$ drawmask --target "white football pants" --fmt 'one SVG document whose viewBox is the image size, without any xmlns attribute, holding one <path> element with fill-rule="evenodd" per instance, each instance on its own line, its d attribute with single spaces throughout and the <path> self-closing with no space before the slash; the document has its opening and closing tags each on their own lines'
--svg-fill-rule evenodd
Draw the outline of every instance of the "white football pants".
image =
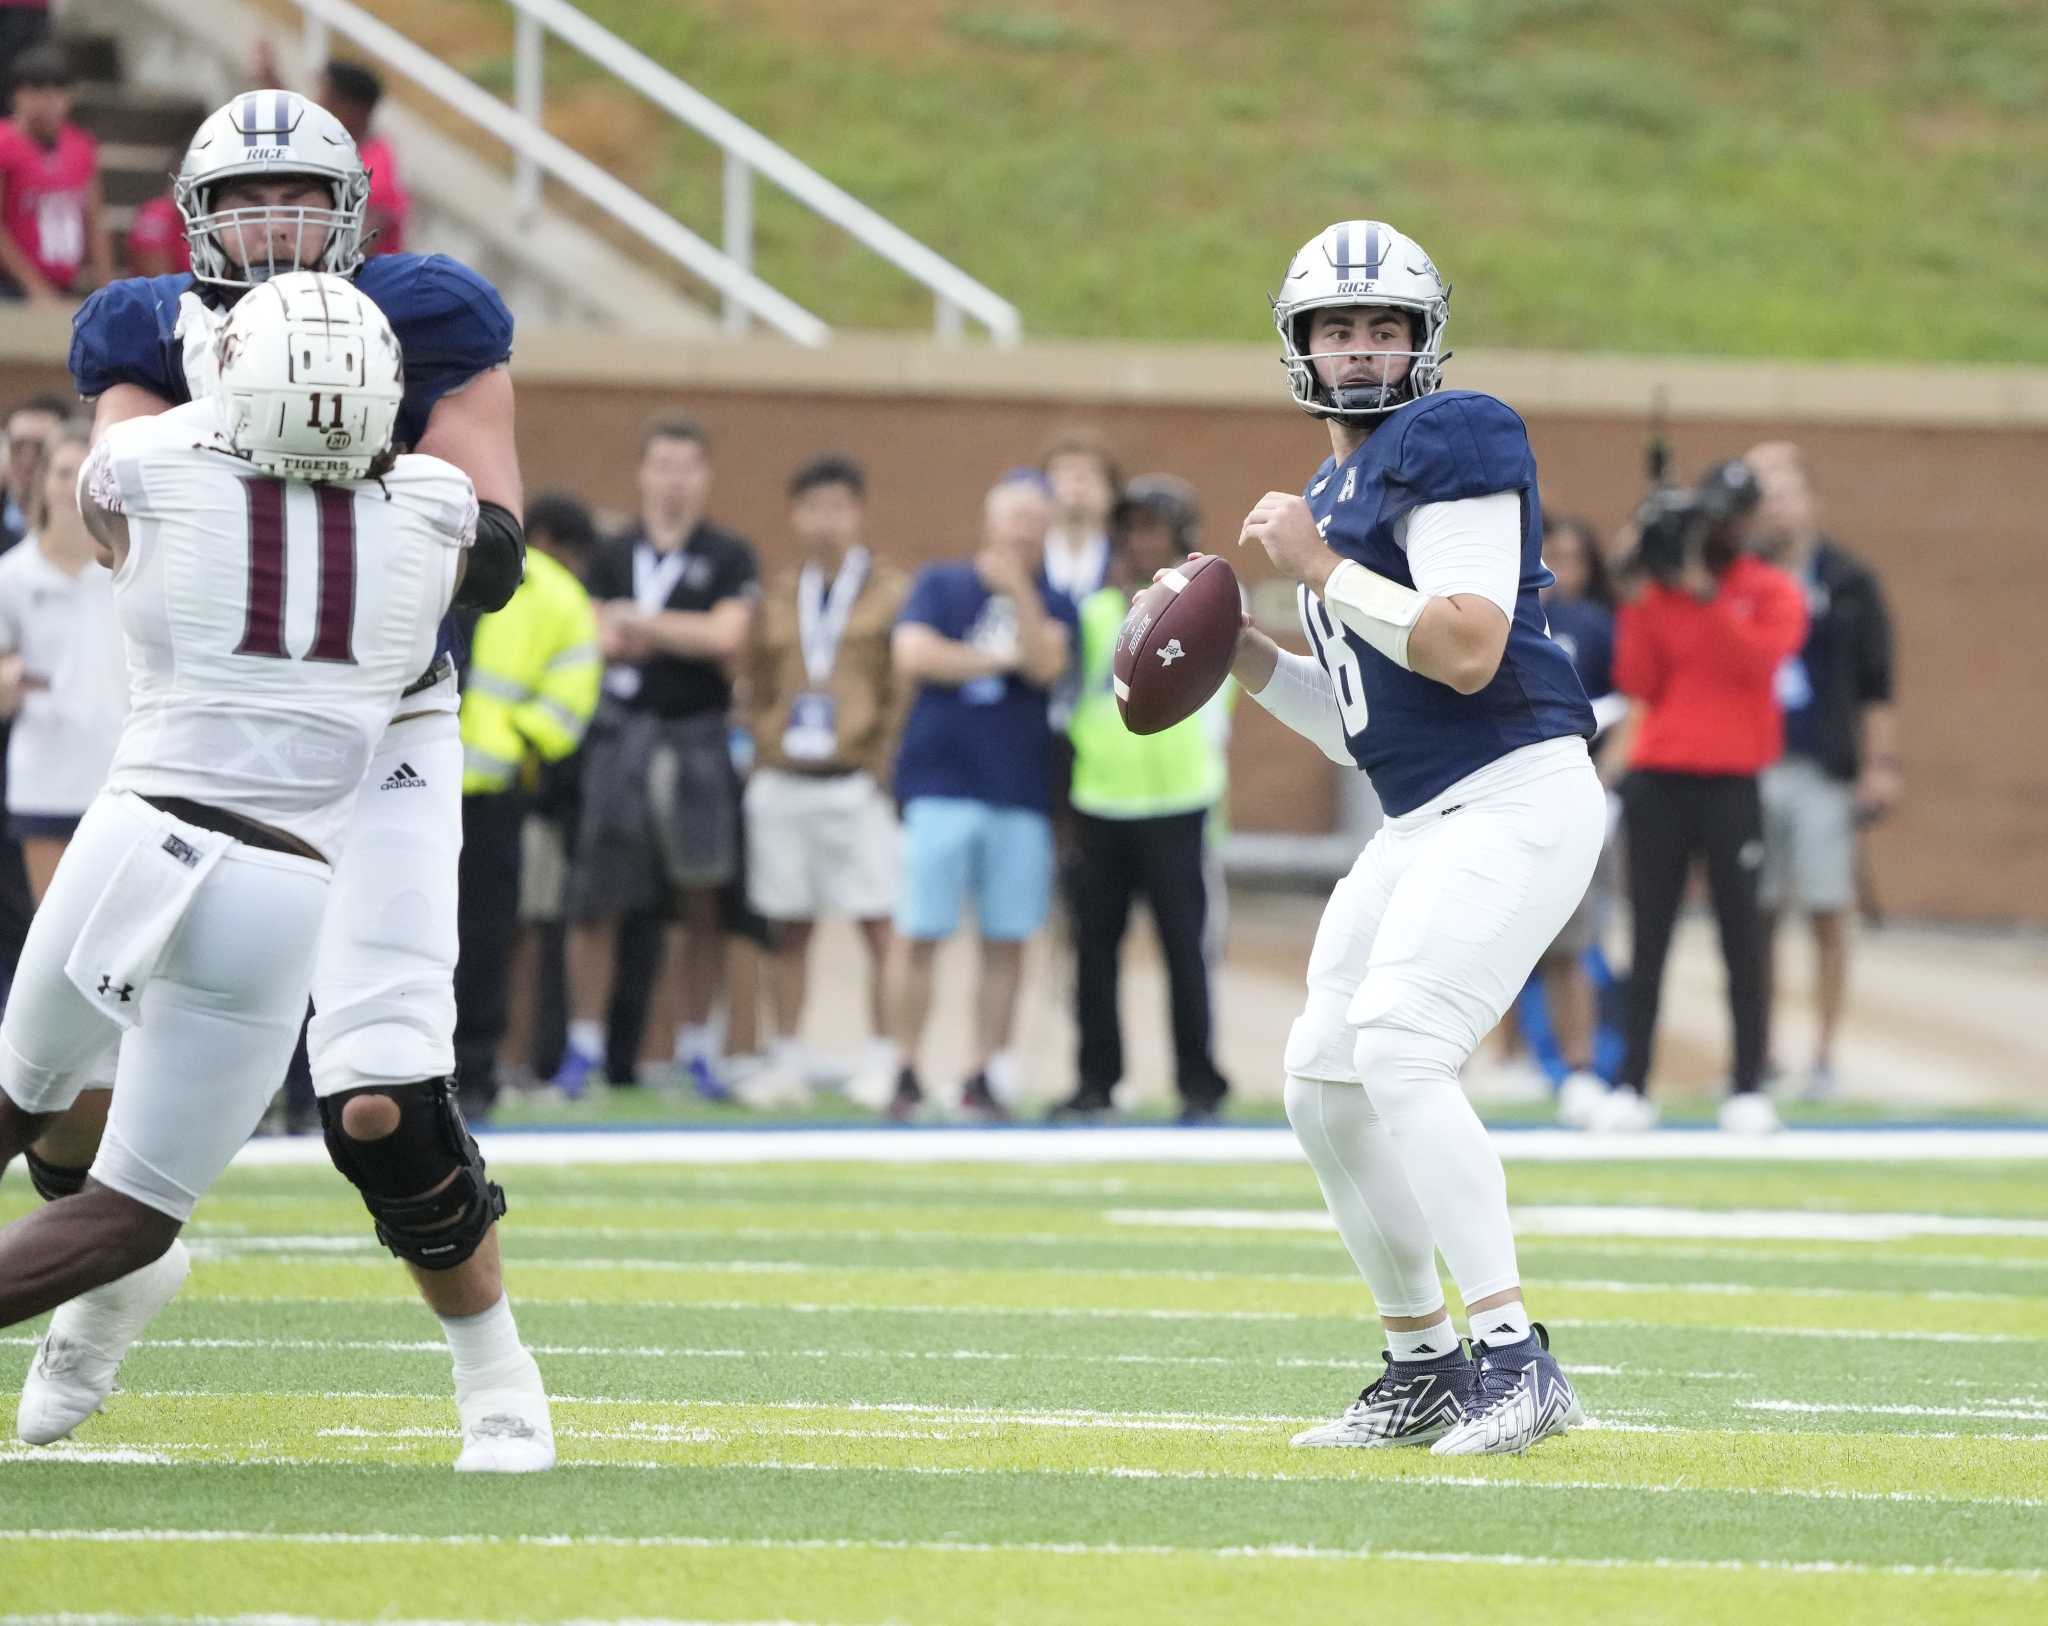
<svg viewBox="0 0 2048 1626">
<path fill-rule="evenodd" d="M 1382 827 L 1332 893 L 1309 960 L 1307 1005 L 1290 1032 L 1285 1058 L 1288 1112 L 1343 1236 L 1384 1315 L 1427 1315 L 1441 1302 L 1431 1249 L 1441 1250 L 1467 1304 L 1519 1282 L 1500 1162 L 1457 1082 L 1460 1068 L 1511 1003 L 1589 885 L 1605 831 L 1605 798 L 1580 741 L 1549 741 L 1509 755 Z"/>
<path fill-rule="evenodd" d="M 113 1105 L 92 1178 L 182 1222 L 253 1131 L 284 1076 L 303 1016 L 330 879 L 326 864 L 233 843 L 194 891 L 154 973 L 134 991 L 138 1024 L 125 1030 L 85 997 L 66 975 L 65 962 L 123 859 L 138 847 L 180 832 L 199 843 L 209 837 L 128 793 L 102 792 L 84 817 L 33 920 L 0 1029 L 0 1088 L 28 1112 L 60 1112 L 92 1081 L 106 1076 L 105 1058 L 118 1050 Z"/>
</svg>

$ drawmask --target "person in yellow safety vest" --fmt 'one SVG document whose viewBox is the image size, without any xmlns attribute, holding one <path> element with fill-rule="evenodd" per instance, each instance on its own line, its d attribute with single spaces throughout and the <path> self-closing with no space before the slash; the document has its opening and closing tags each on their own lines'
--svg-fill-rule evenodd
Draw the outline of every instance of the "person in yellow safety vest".
<svg viewBox="0 0 2048 1626">
<path fill-rule="evenodd" d="M 1161 569 L 1183 560 L 1199 543 L 1199 508 L 1193 488 L 1173 475 L 1148 475 L 1127 485 L 1111 513 L 1108 581 L 1080 609 L 1080 689 L 1067 730 L 1075 752 L 1071 792 L 1078 856 L 1072 907 L 1077 973 L 1077 1090 L 1050 1113 L 1055 1120 L 1095 1120 L 1114 1112 L 1112 1092 L 1126 1071 L 1118 1008 L 1120 954 L 1133 902 L 1142 895 L 1155 923 L 1167 975 L 1175 1068 L 1183 1124 L 1215 1121 L 1230 1087 L 1214 1061 L 1208 947 L 1222 908 L 1220 873 L 1211 868 L 1212 836 L 1226 788 L 1226 745 L 1232 686 L 1227 683 L 1201 712 L 1160 733 L 1139 737 L 1125 729 L 1110 686 L 1114 649 L 1133 595 Z"/>
<path fill-rule="evenodd" d="M 524 827 L 551 769 L 575 755 L 597 705 L 602 675 L 595 611 L 572 565 L 595 540 L 595 526 L 586 506 L 571 496 L 549 494 L 535 498 L 526 511 L 527 552 L 523 582 L 503 609 L 480 617 L 473 632 L 461 703 L 460 730 L 464 751 L 463 842 L 459 880 L 456 1050 L 458 1090 L 466 1114 L 477 1120 L 489 1111 L 498 1093 L 497 1054 L 506 1024 L 508 975 L 519 915 Z"/>
</svg>

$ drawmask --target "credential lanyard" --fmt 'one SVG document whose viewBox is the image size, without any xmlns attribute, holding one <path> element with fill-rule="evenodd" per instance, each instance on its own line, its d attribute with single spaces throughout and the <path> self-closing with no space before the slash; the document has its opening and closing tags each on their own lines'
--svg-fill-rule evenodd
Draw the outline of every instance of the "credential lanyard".
<svg viewBox="0 0 2048 1626">
<path fill-rule="evenodd" d="M 652 615 L 662 610 L 686 568 L 688 560 L 687 542 L 666 554 L 658 554 L 649 543 L 643 542 L 635 547 L 633 556 L 634 598 L 641 612 Z"/>
<path fill-rule="evenodd" d="M 822 569 L 810 562 L 801 569 L 798 581 L 799 638 L 807 677 L 813 688 L 823 687 L 830 675 L 838 649 L 869 566 L 869 551 L 864 547 L 854 547 L 844 558 L 828 592 L 824 586 Z"/>
</svg>

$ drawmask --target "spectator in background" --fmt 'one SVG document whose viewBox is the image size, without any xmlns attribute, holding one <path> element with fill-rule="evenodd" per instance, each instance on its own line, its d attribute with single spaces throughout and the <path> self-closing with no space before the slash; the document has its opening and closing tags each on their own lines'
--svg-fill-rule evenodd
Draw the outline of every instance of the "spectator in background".
<svg viewBox="0 0 2048 1626">
<path fill-rule="evenodd" d="M 1738 459 L 1709 470 L 1699 492 L 1657 492 L 1641 517 L 1636 566 L 1644 574 L 1618 615 L 1614 675 L 1620 691 L 1643 704 L 1623 791 L 1633 946 L 1627 1002 L 1626 1049 L 1616 1088 L 1589 1113 L 1589 1127 L 1602 1131 L 1644 1130 L 1657 1118 L 1646 1096 L 1665 960 L 1692 859 L 1703 854 L 1726 967 L 1734 1037 L 1732 1092 L 1719 1113 L 1724 1131 L 1766 1134 L 1780 1125 L 1761 1087 L 1766 1041 L 1764 946 L 1757 888 L 1762 852 L 1762 819 L 1757 776 L 1782 753 L 1782 723 L 1773 689 L 1777 666 L 1804 641 L 1806 615 L 1800 588 L 1785 572 L 1741 550 L 1748 514 L 1756 505 L 1755 479 Z"/>
<path fill-rule="evenodd" d="M 1627 698 L 1615 692 L 1613 677 L 1615 594 L 1609 569 L 1595 534 L 1584 521 L 1544 514 L 1543 561 L 1556 579 L 1540 596 L 1552 639 L 1566 651 L 1593 708 L 1596 732 L 1591 748 L 1598 768 L 1610 727 L 1627 713 Z M 1596 991 L 1585 958 L 1597 946 L 1601 925 L 1613 898 L 1611 846 L 1604 851 L 1586 893 L 1538 965 L 1546 1012 L 1565 1072 L 1558 1094 L 1560 1117 L 1579 1128 L 1608 1088 L 1595 1069 Z"/>
<path fill-rule="evenodd" d="M 40 464 L 43 444 L 65 419 L 71 405 L 60 396 L 36 396 L 16 407 L 7 417 L 7 456 L 4 479 L 4 503 L 0 503 L 0 556 L 17 546 L 29 525 L 26 510 Z M 0 988 L 11 982 L 34 907 L 19 841 L 0 822 Z M 6 806 L 6 759 L 9 753 L 10 730 L 5 719 L 0 717 L 0 807 Z"/>
<path fill-rule="evenodd" d="M 411 200 L 402 183 L 389 140 L 371 133 L 371 120 L 384 92 L 381 78 L 366 65 L 333 59 L 324 67 L 315 99 L 341 122 L 354 140 L 371 181 L 364 222 L 365 253 L 376 255 L 403 252 Z"/>
<path fill-rule="evenodd" d="M 14 65 L 18 58 L 48 41 L 51 31 L 50 0 L 0 0 L 0 84 L 11 80 Z"/>
<path fill-rule="evenodd" d="M 0 126 L 0 296 L 50 302 L 84 293 L 113 279 L 112 255 L 95 140 L 70 121 L 72 76 L 63 49 L 50 43 L 21 54 L 13 66 L 12 117 Z"/>
<path fill-rule="evenodd" d="M 110 573 L 98 563 L 96 544 L 86 529 L 75 496 L 78 473 L 89 444 L 90 425 L 72 419 L 59 426 L 42 445 L 39 474 L 30 490 L 29 535 L 0 559 L 0 715 L 9 719 L 7 805 L 10 832 L 22 843 L 32 897 L 39 902 L 80 819 L 102 786 L 127 712 L 128 686 L 122 634 L 114 607 Z"/>
<path fill-rule="evenodd" d="M 183 218 L 171 196 L 165 192 L 146 201 L 138 207 L 125 242 L 124 255 L 129 274 L 141 277 L 154 277 L 188 272 L 192 263 Z"/>
<path fill-rule="evenodd" d="M 549 550 L 549 504 L 573 503 L 573 499 L 541 497 L 529 512 L 524 577 L 508 604 L 476 621 L 463 680 L 460 722 L 464 754 L 463 827 L 459 882 L 459 957 L 455 976 L 457 1080 L 465 1116 L 478 1119 L 490 1112 L 498 1094 L 497 1059 L 506 1024 L 509 958 L 518 918 L 523 829 L 544 771 L 576 753 L 596 706 L 602 675 L 595 614 L 583 585 Z"/>
<path fill-rule="evenodd" d="M 1192 487 L 1170 475 L 1151 475 L 1132 481 L 1112 512 L 1109 581 L 1080 606 L 1078 698 L 1068 728 L 1074 751 L 1071 795 L 1079 854 L 1072 903 L 1077 961 L 1078 1091 L 1053 1111 L 1054 1118 L 1094 1118 L 1109 1112 L 1125 1067 L 1118 1006 L 1121 951 L 1133 901 L 1142 894 L 1153 918 L 1167 971 L 1176 1071 L 1184 1124 L 1213 1122 L 1229 1088 L 1212 1055 L 1211 987 L 1205 945 L 1210 914 L 1208 850 L 1211 811 L 1222 801 L 1226 783 L 1226 745 L 1232 686 L 1227 682 L 1199 713 L 1162 732 L 1139 737 L 1125 728 L 1110 684 L 1115 650 L 1133 594 L 1198 546 L 1199 509 Z"/>
<path fill-rule="evenodd" d="M 41 467 L 44 444 L 70 414 L 71 403 L 56 394 L 36 395 L 12 409 L 6 421 L 7 457 L 4 504 L 0 506 L 0 553 L 13 546 L 28 531 L 29 496 Z"/>
<path fill-rule="evenodd" d="M 1785 755 L 1763 777 L 1764 859 L 1762 890 L 1767 945 L 1773 944 L 1778 915 L 1788 907 L 1808 913 L 1816 947 L 1819 1033 L 1805 1094 L 1823 1098 L 1834 1091 L 1833 1049 L 1846 1003 L 1849 963 L 1849 921 L 1856 898 L 1856 829 L 1885 817 L 1897 804 L 1902 788 L 1893 681 L 1893 638 L 1884 595 L 1874 571 L 1821 532 L 1820 509 L 1803 455 L 1795 445 L 1775 441 L 1754 447 L 1746 456 L 1761 486 L 1756 542 L 1761 553 L 1790 573 L 1805 591 L 1810 621 L 1804 646 L 1779 668 L 1777 688 L 1785 719 Z"/>
<path fill-rule="evenodd" d="M 522 830 L 516 931 L 506 969 L 508 1019 L 499 1068 L 530 1084 L 534 1075 L 551 1076 L 560 1065 L 566 1042 L 566 973 L 563 924 L 568 861 L 580 812 L 581 749 L 564 759 L 542 765 Z M 527 503 L 525 527 L 529 552 L 540 548 L 581 584 L 599 539 L 591 509 L 574 496 L 546 492 Z"/>
<path fill-rule="evenodd" d="M 1104 584 L 1109 566 L 1109 521 L 1122 484 L 1119 467 L 1107 438 L 1093 429 L 1075 427 L 1061 432 L 1048 442 L 1039 465 L 1052 493 L 1053 517 L 1044 545 L 1044 576 L 1051 587 L 1070 602 L 1078 616 L 1079 606 Z"/>
<path fill-rule="evenodd" d="M 679 916 L 683 937 L 684 1013 L 676 1059 L 706 1099 L 727 1097 L 717 1075 L 713 1013 L 723 987 L 722 889 L 737 874 L 739 851 L 738 785 L 728 739 L 733 669 L 747 647 L 757 591 L 757 565 L 748 541 L 705 520 L 712 479 L 710 438 L 701 426 L 682 417 L 652 423 L 643 436 L 639 474 L 639 525 L 598 549 L 587 577 L 606 663 L 603 698 L 584 756 L 581 813 L 568 897 L 571 1009 L 568 1052 L 555 1082 L 573 1096 L 606 1060 L 607 1011 L 616 991 L 618 934 L 626 916 L 659 911 Z M 635 1057 L 611 1054 L 607 1073 L 616 1085 L 633 1081 Z"/>
<path fill-rule="evenodd" d="M 874 558 L 865 538 L 865 472 L 849 457 L 827 455 L 803 464 L 789 482 L 790 523 L 804 558 L 771 581 L 762 597 L 751 659 L 747 709 L 758 756 L 744 796 L 750 902 L 774 927 L 771 997 L 776 1027 L 769 1067 L 750 1079 L 747 1099 L 768 1105 L 808 1095 L 811 1071 L 799 1041 L 810 939 L 818 917 L 835 913 L 856 920 L 868 952 L 871 1031 L 878 1046 L 887 1027 L 881 994 L 897 892 L 900 836 L 893 800 L 881 782 L 902 721 L 903 694 L 889 658 L 892 632 L 909 587 L 905 573 Z M 888 1060 L 871 1050 L 869 1064 Z"/>
<path fill-rule="evenodd" d="M 904 1121 L 916 1115 L 924 1097 L 915 1066 L 930 1009 L 937 949 L 957 930 L 963 897 L 975 900 L 981 937 L 973 1067 L 960 1103 L 969 1115 L 1003 1118 L 1016 1080 L 1010 1045 L 1021 978 L 1024 943 L 1046 919 L 1052 886 L 1050 690 L 1066 670 L 1075 627 L 1071 602 L 1047 583 L 1042 572 L 1044 541 L 1052 513 L 1050 489 L 1036 469 L 1006 474 L 984 498 L 982 550 L 970 561 L 930 566 L 917 577 L 891 638 L 898 680 L 916 686 L 896 765 L 895 791 L 904 809 L 903 874 L 888 981 L 890 1116 Z"/>
</svg>

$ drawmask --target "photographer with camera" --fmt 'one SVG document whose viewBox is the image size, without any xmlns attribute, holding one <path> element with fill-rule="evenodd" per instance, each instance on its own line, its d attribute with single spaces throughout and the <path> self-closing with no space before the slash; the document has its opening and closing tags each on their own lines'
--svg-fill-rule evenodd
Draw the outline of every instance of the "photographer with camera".
<svg viewBox="0 0 2048 1626">
<path fill-rule="evenodd" d="M 1636 515 L 1639 546 L 1625 568 L 1626 600 L 1617 617 L 1614 680 L 1641 711 L 1622 788 L 1633 943 L 1626 1012 L 1626 1049 L 1616 1089 L 1591 1115 L 1591 1128 L 1611 1131 L 1648 1130 L 1658 1117 L 1646 1094 L 1663 973 L 1692 858 L 1703 854 L 1727 972 L 1733 1029 L 1732 1093 L 1720 1110 L 1720 1127 L 1733 1133 L 1766 1133 L 1779 1127 L 1775 1110 L 1760 1090 L 1766 1043 L 1765 945 L 1757 896 L 1763 845 L 1758 775 L 1781 754 L 1783 727 L 1773 682 L 1780 663 L 1801 646 L 1806 626 L 1805 598 L 1792 576 L 1746 551 L 1743 544 L 1759 489 L 1747 465 L 1733 459 L 1713 466 L 1695 490 L 1657 488 Z"/>
</svg>

